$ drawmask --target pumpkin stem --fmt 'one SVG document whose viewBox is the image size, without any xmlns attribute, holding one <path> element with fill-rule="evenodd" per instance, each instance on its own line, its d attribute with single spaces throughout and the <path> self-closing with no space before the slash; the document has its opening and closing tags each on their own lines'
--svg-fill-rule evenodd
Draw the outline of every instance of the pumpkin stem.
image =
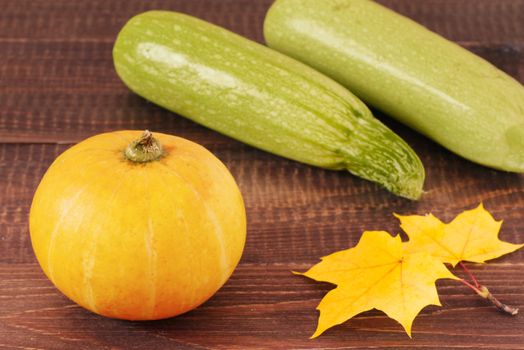
<svg viewBox="0 0 524 350">
<path fill-rule="evenodd" d="M 133 162 L 142 163 L 153 161 L 159 159 L 163 155 L 163 151 L 162 146 L 149 130 L 145 130 L 141 137 L 137 140 L 128 145 L 124 152 L 125 157 L 129 160 Z"/>
</svg>

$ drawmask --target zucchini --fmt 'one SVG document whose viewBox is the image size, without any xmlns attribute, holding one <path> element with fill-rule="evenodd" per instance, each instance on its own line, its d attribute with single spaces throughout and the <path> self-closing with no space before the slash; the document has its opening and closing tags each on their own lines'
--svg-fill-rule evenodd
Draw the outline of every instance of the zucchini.
<svg viewBox="0 0 524 350">
<path fill-rule="evenodd" d="M 364 101 L 432 139 L 457 154 L 474 162 L 490 167 L 511 172 L 524 172 L 524 90 L 521 84 L 486 61 L 418 24 L 372 1 L 364 0 L 277 0 L 270 9 L 265 19 L 264 34 L 268 45 L 317 69 L 344 85 Z"/>
<path fill-rule="evenodd" d="M 404 141 L 375 118 L 363 102 L 337 83 L 307 66 L 275 51 L 216 26 L 193 17 L 175 12 L 151 11 L 136 16 L 127 23 L 118 35 L 113 51 L 115 68 L 122 81 L 135 93 L 159 105 L 212 129 L 253 146 L 284 157 L 319 167 L 336 170 L 346 170 L 358 176 L 378 183 L 397 195 L 412 199 L 420 198 L 424 180 L 424 169 L 417 155 Z"/>
</svg>

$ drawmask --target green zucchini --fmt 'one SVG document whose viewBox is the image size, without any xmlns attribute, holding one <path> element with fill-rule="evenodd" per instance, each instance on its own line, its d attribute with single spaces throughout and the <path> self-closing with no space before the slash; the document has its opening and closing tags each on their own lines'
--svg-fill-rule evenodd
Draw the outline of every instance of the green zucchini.
<svg viewBox="0 0 524 350">
<path fill-rule="evenodd" d="M 333 170 L 347 170 L 360 177 L 379 183 L 395 194 L 412 199 L 420 198 L 424 180 L 424 169 L 417 155 L 404 141 L 376 119 L 362 102 L 339 84 L 302 63 L 224 29 L 190 16 L 173 12 L 151 11 L 132 18 L 120 32 L 114 46 L 113 57 L 117 73 L 126 85 L 137 94 L 159 105 L 212 129 L 263 150 L 304 163 Z"/>
<path fill-rule="evenodd" d="M 486 61 L 418 24 L 372 1 L 364 0 L 277 0 L 270 9 L 265 19 L 264 34 L 268 45 L 317 69 L 344 85 L 364 101 L 432 139 L 459 155 L 472 161 L 489 167 L 512 172 L 524 172 L 524 89 L 521 84 Z"/>
</svg>

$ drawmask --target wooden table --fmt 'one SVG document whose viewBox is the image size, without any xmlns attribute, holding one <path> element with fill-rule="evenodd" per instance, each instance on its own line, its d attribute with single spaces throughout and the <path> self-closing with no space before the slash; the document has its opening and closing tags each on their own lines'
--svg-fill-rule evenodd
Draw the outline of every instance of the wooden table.
<svg viewBox="0 0 524 350">
<path fill-rule="evenodd" d="M 119 29 L 130 16 L 149 9 L 171 9 L 195 15 L 262 42 L 262 20 L 272 0 L 96 0 L 86 1 L 0 0 L 0 349 L 191 349 L 387 348 L 392 349 L 524 349 L 524 317 L 508 318 L 456 282 L 438 282 L 443 308 L 427 307 L 414 323 L 414 340 L 410 340 L 396 322 L 375 311 L 364 314 L 314 340 L 308 340 L 317 323 L 316 305 L 331 287 L 291 275 L 291 270 L 305 270 L 322 256 L 354 245 L 364 229 L 383 229 L 399 233 L 398 223 L 391 213 L 434 213 L 447 221 L 464 209 L 476 207 L 481 200 L 496 217 L 506 220 L 500 237 L 511 242 L 524 242 L 524 176 L 493 171 L 465 161 L 406 128 L 378 115 L 413 146 L 425 163 L 428 176 L 424 200 L 415 203 L 397 198 L 376 186 L 345 173 L 330 172 L 306 166 L 259 151 L 204 128 L 157 107 L 130 93 L 115 75 L 111 56 L 112 44 Z M 40 270 L 31 249 L 27 221 L 32 196 L 41 176 L 56 156 L 75 143 L 91 135 L 116 129 L 147 129 L 186 137 L 207 147 L 226 163 L 240 184 L 245 199 L 249 220 L 248 238 L 243 259 L 230 281 L 206 304 L 184 316 L 157 322 L 126 322 L 99 317 L 74 304 L 55 289 Z M 524 0 L 381 0 L 385 4 L 413 18 L 489 60 L 524 83 Z M 524 250 L 484 265 L 470 267 L 501 300 L 524 308 Z"/>
</svg>

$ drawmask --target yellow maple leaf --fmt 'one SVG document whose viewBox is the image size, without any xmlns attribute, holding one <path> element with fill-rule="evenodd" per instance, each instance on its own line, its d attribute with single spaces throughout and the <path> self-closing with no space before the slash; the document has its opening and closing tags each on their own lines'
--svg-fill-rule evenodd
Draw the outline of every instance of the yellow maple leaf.
<svg viewBox="0 0 524 350">
<path fill-rule="evenodd" d="M 389 233 L 381 231 L 364 232 L 358 245 L 353 248 L 335 253 L 324 258 L 303 275 L 317 281 L 328 282 L 338 286 L 325 296 L 317 308 L 320 312 L 318 327 L 312 338 L 318 337 L 327 329 L 344 322 L 358 314 L 373 309 L 377 309 L 382 311 L 402 325 L 410 337 L 413 320 L 426 305 L 441 305 L 435 285 L 435 280 L 444 278 L 457 279 L 440 261 L 426 253 L 410 253 L 405 251 L 400 236 L 392 237 Z"/>
<path fill-rule="evenodd" d="M 395 216 L 400 220 L 402 228 L 410 238 L 406 245 L 406 249 L 410 252 L 428 252 L 442 261 L 456 266 L 459 262 L 464 261 L 483 263 L 488 260 L 493 259 L 512 252 L 524 246 L 501 241 L 498 237 L 502 222 L 494 219 L 481 203 L 476 209 L 466 211 L 460 214 L 449 224 L 444 223 L 431 214 L 424 216 Z"/>
</svg>

